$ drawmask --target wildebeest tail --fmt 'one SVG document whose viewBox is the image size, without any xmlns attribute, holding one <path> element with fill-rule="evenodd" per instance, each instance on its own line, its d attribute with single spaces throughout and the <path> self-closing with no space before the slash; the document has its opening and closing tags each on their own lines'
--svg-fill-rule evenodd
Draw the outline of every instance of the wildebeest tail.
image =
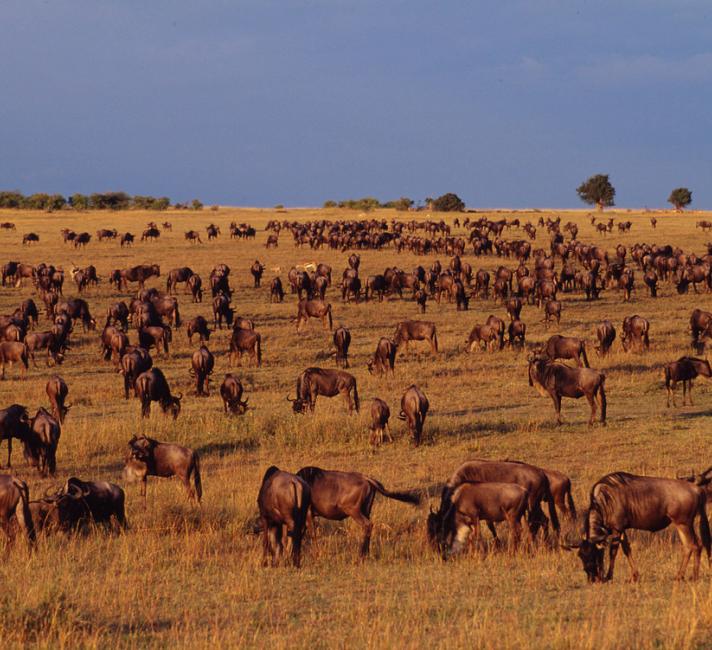
<svg viewBox="0 0 712 650">
<path fill-rule="evenodd" d="M 329 329 L 332 330 L 333 328 L 333 324 L 332 313 L 331 304 L 327 305 L 327 312 L 329 325 Z"/>
<path fill-rule="evenodd" d="M 193 459 L 193 475 L 194 485 L 198 503 L 200 503 L 202 498 L 202 482 L 201 478 L 199 458 L 197 454 L 194 454 Z"/>
<path fill-rule="evenodd" d="M 671 379 L 671 373 L 670 369 L 667 365 L 664 370 L 665 387 L 669 390 L 670 389 Z"/>
<path fill-rule="evenodd" d="M 34 525 L 31 512 L 29 508 L 29 490 L 26 483 L 16 478 L 13 478 L 13 483 L 20 493 L 20 502 L 15 514 L 20 526 L 25 532 L 30 543 L 34 543 L 36 536 Z"/>
<path fill-rule="evenodd" d="M 174 310 L 175 318 L 175 327 L 177 328 L 181 327 L 182 323 L 179 312 L 179 307 L 178 302 L 176 299 L 175 306 L 175 312 Z"/>
<path fill-rule="evenodd" d="M 258 333 L 256 333 L 256 348 L 257 366 L 261 366 L 262 361 L 261 346 L 261 335 Z"/>
<path fill-rule="evenodd" d="M 574 502 L 570 485 L 569 485 L 565 495 L 568 508 L 569 512 L 569 516 L 572 520 L 576 520 L 577 513 Z"/>
<path fill-rule="evenodd" d="M 414 505 L 420 505 L 420 495 L 410 492 L 402 492 L 390 491 L 385 488 L 382 483 L 370 477 L 367 477 L 368 482 L 381 494 L 385 497 Z"/>
<path fill-rule="evenodd" d="M 712 566 L 712 541 L 711 539 L 709 523 L 706 512 L 706 497 L 704 493 L 700 497 L 698 504 L 698 512 L 700 520 L 699 525 L 699 532 L 702 544 L 708 556 L 708 563 Z"/>
<path fill-rule="evenodd" d="M 585 342 L 582 341 L 581 348 L 581 354 L 583 362 L 585 367 L 589 368 L 590 367 L 586 351 L 586 346 Z"/>
<path fill-rule="evenodd" d="M 353 392 L 353 394 L 354 404 L 356 412 L 359 412 L 360 408 L 360 402 L 358 392 L 357 385 L 354 381 Z"/>
<path fill-rule="evenodd" d="M 438 352 L 439 349 L 438 344 L 437 334 L 435 330 L 433 332 L 433 344 L 435 352 Z"/>
<path fill-rule="evenodd" d="M 602 375 L 602 377 L 599 389 L 599 393 L 601 416 L 601 422 L 605 422 L 606 419 L 607 401 L 605 390 L 605 375 Z"/>
<path fill-rule="evenodd" d="M 553 497 L 547 485 L 547 493 L 545 497 L 548 505 L 549 517 L 553 528 L 558 534 L 560 531 L 560 524 Z"/>
</svg>

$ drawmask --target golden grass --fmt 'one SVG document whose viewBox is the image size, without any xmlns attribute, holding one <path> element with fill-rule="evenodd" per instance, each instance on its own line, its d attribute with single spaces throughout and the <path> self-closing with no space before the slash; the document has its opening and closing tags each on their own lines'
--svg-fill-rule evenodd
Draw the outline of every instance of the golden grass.
<svg viewBox="0 0 712 650">
<path fill-rule="evenodd" d="M 177 423 L 155 410 L 149 421 L 142 421 L 137 400 L 123 401 L 120 376 L 99 360 L 97 333 L 76 333 L 74 347 L 60 371 L 69 384 L 72 409 L 63 431 L 55 481 L 38 480 L 15 451 L 15 473 L 26 479 L 35 495 L 73 475 L 119 481 L 127 438 L 137 432 L 191 446 L 201 453 L 205 496 L 201 510 L 190 507 L 176 481 L 149 480 L 148 508 L 144 510 L 136 486 L 127 486 L 130 531 L 125 535 L 45 538 L 31 557 L 19 546 L 0 566 L 0 636 L 4 647 L 266 646 L 283 647 L 694 647 L 707 645 L 712 616 L 709 569 L 696 584 L 672 582 L 680 546 L 670 533 L 633 535 L 633 546 L 643 578 L 639 585 L 626 584 L 628 568 L 621 557 L 613 584 L 588 587 L 574 555 L 544 548 L 529 556 L 490 551 L 443 564 L 427 547 L 423 528 L 428 504 L 415 508 L 383 499 L 376 501 L 371 560 L 357 561 L 359 531 L 353 524 L 324 524 L 319 538 L 306 549 L 303 569 L 262 569 L 260 540 L 250 532 L 261 475 L 270 463 L 292 471 L 306 464 L 367 472 L 392 488 L 435 488 L 467 457 L 516 458 L 564 471 L 572 477 L 578 508 L 583 509 L 591 483 L 613 469 L 666 476 L 710 461 L 709 421 L 712 393 L 703 379 L 695 385 L 695 407 L 666 410 L 661 365 L 688 352 L 687 320 L 693 307 L 710 308 L 708 295 L 677 296 L 668 284 L 654 301 L 639 286 L 632 304 L 623 304 L 617 291 L 607 291 L 600 302 L 587 305 L 579 294 L 564 295 L 562 326 L 545 331 L 537 308 L 524 306 L 529 341 L 541 341 L 557 331 L 593 339 L 593 325 L 609 317 L 619 326 L 623 316 L 637 313 L 651 320 L 652 352 L 640 356 L 616 351 L 602 362 L 590 348 L 591 364 L 607 371 L 609 426 L 588 428 L 585 402 L 564 401 L 564 426 L 554 427 L 552 405 L 527 385 L 525 355 L 514 352 L 464 354 L 464 341 L 472 325 L 504 310 L 491 302 L 473 301 L 469 312 L 456 313 L 454 305 L 429 303 L 426 318 L 437 322 L 441 351 L 436 360 L 425 349 L 398 356 L 395 379 L 369 377 L 365 363 L 380 336 L 390 334 L 399 318 L 420 316 L 411 301 L 343 305 L 334 288 L 328 290 L 337 326 L 344 323 L 352 332 L 351 362 L 363 404 L 362 414 L 348 418 L 341 400 L 319 399 L 315 416 L 293 416 L 285 399 L 300 371 L 311 365 L 333 366 L 331 335 L 314 322 L 299 336 L 288 319 L 296 313 L 294 295 L 278 306 L 268 303 L 269 269 L 280 265 L 284 282 L 291 264 L 317 260 L 331 264 L 338 279 L 349 254 L 294 248 L 289 233 L 282 234 L 278 250 L 264 250 L 266 220 L 357 217 L 350 212 L 222 209 L 216 213 L 0 213 L 0 219 L 17 222 L 17 233 L 0 232 L 0 259 L 82 266 L 93 262 L 103 278 L 113 268 L 158 261 L 164 277 L 148 284 L 164 288 L 168 269 L 188 264 L 206 280 L 215 262 L 229 263 L 237 313 L 254 319 L 263 337 L 264 367 L 238 369 L 253 407 L 243 418 L 226 418 L 216 389 L 227 367 L 228 331 L 214 334 L 209 347 L 219 357 L 210 398 L 195 398 L 188 372 L 191 350 L 183 330 L 175 333 L 170 360 L 156 360 L 175 389 L 188 395 Z M 659 213 L 657 231 L 651 230 L 648 213 L 618 213 L 616 218 L 633 220 L 632 233 L 603 238 L 595 234 L 584 211 L 561 214 L 580 224 L 579 238 L 613 247 L 618 241 L 669 243 L 702 253 L 706 239 L 693 225 L 703 215 Z M 63 244 L 58 231 L 63 227 L 93 232 L 104 226 L 140 233 L 147 220 L 167 218 L 175 227 L 156 242 L 121 250 L 117 242 L 93 242 L 82 252 Z M 429 397 L 432 410 L 425 427 L 426 444 L 413 449 L 396 417 L 402 391 L 416 381 Z M 20 382 L 15 368 L 0 386 L 0 404 L 25 403 L 32 411 L 45 402 L 44 383 L 53 370 L 42 366 Z M 396 441 L 374 452 L 368 446 L 369 399 L 376 395 L 389 402 Z M 394 264 L 407 270 L 436 259 L 386 251 L 362 251 L 362 277 Z M 111 302 L 126 298 L 103 283 L 86 296 L 99 322 Z M 203 228 L 213 220 L 224 232 L 218 241 L 194 247 L 183 240 L 183 230 Z M 256 242 L 230 241 L 226 229 L 231 220 L 251 222 L 259 231 Z M 0 291 L 0 313 L 7 313 L 34 291 L 29 287 Z M 196 306 L 181 294 L 182 318 L 211 314 L 209 299 Z M 268 266 L 262 289 L 253 289 L 249 267 L 256 257 Z M 514 261 L 464 256 L 477 269 Z M 41 246 L 21 247 L 21 234 L 32 230 L 41 234 Z M 519 218 L 537 220 L 539 213 L 518 214 Z M 69 279 L 64 295 L 75 295 Z M 536 244 L 547 245 L 542 232 Z"/>
</svg>

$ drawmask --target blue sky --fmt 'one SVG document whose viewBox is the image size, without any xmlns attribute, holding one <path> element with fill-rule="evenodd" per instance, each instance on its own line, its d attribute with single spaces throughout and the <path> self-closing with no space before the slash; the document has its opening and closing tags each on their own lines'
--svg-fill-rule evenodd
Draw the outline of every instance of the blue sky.
<svg viewBox="0 0 712 650">
<path fill-rule="evenodd" d="M 319 205 L 325 200 L 373 195 L 384 200 L 404 195 L 417 199 L 454 190 L 472 207 L 580 207 L 574 188 L 591 173 L 610 173 L 620 206 L 663 206 L 671 188 L 685 184 L 693 190 L 694 208 L 712 208 L 712 3 L 707 0 L 529 0 L 525 1 L 265 0 L 1 0 L 0 13 L 0 188 L 64 193 L 115 190 L 234 205 Z"/>
</svg>

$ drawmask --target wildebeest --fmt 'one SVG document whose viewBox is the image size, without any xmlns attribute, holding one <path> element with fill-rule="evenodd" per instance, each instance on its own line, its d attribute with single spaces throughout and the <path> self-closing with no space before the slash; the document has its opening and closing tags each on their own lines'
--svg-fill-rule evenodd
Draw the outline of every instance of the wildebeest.
<svg viewBox="0 0 712 650">
<path fill-rule="evenodd" d="M 153 362 L 148 350 L 139 346 L 136 346 L 127 350 L 120 360 L 121 373 L 124 380 L 124 393 L 125 399 L 129 399 L 129 389 L 132 389 L 136 395 L 136 380 L 138 376 L 152 367 Z"/>
<path fill-rule="evenodd" d="M 220 394 L 222 399 L 225 413 L 238 414 L 244 414 L 248 407 L 248 399 L 242 401 L 242 397 L 244 390 L 240 379 L 229 373 L 225 376 L 220 388 Z"/>
<path fill-rule="evenodd" d="M 285 294 L 281 280 L 278 276 L 272 279 L 270 286 L 270 302 L 283 302 L 284 296 Z"/>
<path fill-rule="evenodd" d="M 29 545 L 33 544 L 35 540 L 35 530 L 32 515 L 29 508 L 29 490 L 25 481 L 10 475 L 0 474 L 0 526 L 10 542 L 13 538 L 12 531 L 12 522 L 17 521 L 18 526 L 26 538 Z"/>
<path fill-rule="evenodd" d="M 149 351 L 153 346 L 159 355 L 162 347 L 163 353 L 166 358 L 169 354 L 169 344 L 172 340 L 172 332 L 170 327 L 163 325 L 158 326 L 144 326 L 139 328 L 138 333 L 138 344 Z"/>
<path fill-rule="evenodd" d="M 593 425 L 597 411 L 596 402 L 600 407 L 600 422 L 605 425 L 607 404 L 605 390 L 605 374 L 595 369 L 581 367 L 573 368 L 542 355 L 532 355 L 529 360 L 529 385 L 535 387 L 542 396 L 548 396 L 552 399 L 556 412 L 557 424 L 561 425 L 561 398 L 565 397 L 577 399 L 585 396 L 591 408 L 591 414 L 588 425 Z"/>
<path fill-rule="evenodd" d="M 301 546 L 306 527 L 309 508 L 311 504 L 311 492 L 307 483 L 298 476 L 280 470 L 276 466 L 272 466 L 265 472 L 257 499 L 263 536 L 264 562 L 266 566 L 268 556 L 271 555 L 273 567 L 278 563 L 283 550 L 283 531 L 292 539 L 292 560 L 295 567 L 299 568 L 301 563 Z"/>
<path fill-rule="evenodd" d="M 135 383 L 135 388 L 137 396 L 141 402 L 141 409 L 142 417 L 146 418 L 150 416 L 150 405 L 152 401 L 158 402 L 163 412 L 172 414 L 173 419 L 177 419 L 181 409 L 181 404 L 182 394 L 176 396 L 172 395 L 167 381 L 162 371 L 157 368 L 153 367 L 137 376 Z"/>
<path fill-rule="evenodd" d="M 604 320 L 596 327 L 596 333 L 599 344 L 596 348 L 600 356 L 604 356 L 607 355 L 611 348 L 616 337 L 616 331 L 614 326 L 610 320 Z"/>
<path fill-rule="evenodd" d="M 202 279 L 198 274 L 194 274 L 189 277 L 187 281 L 187 285 L 192 297 L 193 303 L 202 303 L 203 292 L 202 289 Z"/>
<path fill-rule="evenodd" d="M 562 302 L 558 300 L 548 300 L 544 302 L 544 317 L 543 321 L 545 324 L 546 329 L 553 320 L 559 325 L 561 320 Z"/>
<path fill-rule="evenodd" d="M 699 341 L 704 332 L 706 332 L 712 321 L 712 313 L 695 308 L 692 312 L 690 318 L 690 330 L 692 337 L 692 341 L 693 347 Z"/>
<path fill-rule="evenodd" d="M 214 297 L 213 300 L 214 328 L 217 329 L 222 329 L 223 318 L 224 319 L 228 327 L 232 325 L 234 315 L 234 311 L 230 305 L 230 297 L 221 292 Z"/>
<path fill-rule="evenodd" d="M 42 476 L 54 475 L 56 470 L 56 453 L 61 433 L 60 422 L 41 406 L 35 416 L 30 421 L 29 430 L 23 440 L 25 456 L 29 463 L 36 468 Z"/>
<path fill-rule="evenodd" d="M 525 345 L 526 341 L 526 324 L 520 320 L 514 320 L 509 325 L 508 329 L 509 343 L 510 347 L 522 349 Z"/>
<path fill-rule="evenodd" d="M 47 350 L 47 357 L 46 362 L 47 366 L 54 364 L 61 364 L 64 359 L 64 354 L 67 348 L 67 344 L 53 331 L 47 331 L 43 332 L 32 332 L 26 335 L 24 343 L 27 347 L 28 355 L 36 369 L 35 352 L 42 349 Z"/>
<path fill-rule="evenodd" d="M 5 409 L 0 410 L 0 444 L 3 440 L 7 440 L 8 446 L 8 458 L 7 467 L 11 468 L 12 437 L 25 442 L 29 430 L 30 420 L 26 407 L 18 404 L 13 404 Z"/>
<path fill-rule="evenodd" d="M 112 275 L 112 281 L 116 284 L 118 289 L 122 288 L 126 291 L 129 282 L 137 282 L 140 289 L 143 289 L 146 281 L 151 277 L 160 277 L 160 266 L 157 264 L 143 264 L 126 269 L 115 271 Z"/>
<path fill-rule="evenodd" d="M 39 242 L 40 238 L 38 234 L 32 232 L 24 235 L 23 234 L 22 245 L 28 245 Z"/>
<path fill-rule="evenodd" d="M 190 278 L 194 273 L 190 267 L 181 267 L 170 270 L 167 277 L 166 288 L 167 292 L 170 294 L 174 293 L 178 283 L 187 283 Z"/>
<path fill-rule="evenodd" d="M 211 223 L 206 227 L 206 231 L 208 236 L 208 240 L 216 239 L 220 233 L 220 228 L 214 224 Z"/>
<path fill-rule="evenodd" d="M 55 310 L 56 314 L 66 314 L 74 321 L 81 320 L 84 332 L 96 329 L 96 321 L 91 315 L 87 301 L 80 298 L 73 298 L 58 304 Z"/>
<path fill-rule="evenodd" d="M 399 419 L 406 421 L 408 428 L 408 432 L 413 438 L 415 446 L 420 445 L 425 420 L 430 406 L 427 398 L 417 385 L 413 384 L 407 388 L 402 397 L 401 402 L 401 409 L 399 415 Z"/>
<path fill-rule="evenodd" d="M 83 508 L 83 515 L 74 525 L 85 523 L 104 524 L 110 526 L 117 526 L 121 529 L 127 529 L 127 523 L 125 513 L 125 497 L 124 490 L 117 485 L 104 481 L 85 481 L 75 477 L 70 477 L 60 492 L 64 495 L 71 495 L 80 501 Z"/>
<path fill-rule="evenodd" d="M 72 405 L 66 404 L 66 400 L 69 390 L 67 385 L 64 379 L 58 375 L 54 375 L 47 381 L 46 388 L 46 392 L 50 402 L 51 411 L 54 417 L 59 420 L 60 424 L 63 424 L 67 414 Z"/>
<path fill-rule="evenodd" d="M 648 350 L 650 346 L 649 335 L 650 324 L 648 320 L 637 315 L 629 317 L 625 317 L 622 327 L 621 338 L 621 342 L 625 351 L 632 349 L 639 351 Z"/>
<path fill-rule="evenodd" d="M 200 342 L 208 341 L 211 333 L 207 321 L 203 316 L 199 315 L 187 322 L 186 330 L 187 338 L 192 345 L 192 337 L 197 334 L 200 338 Z"/>
<path fill-rule="evenodd" d="M 476 344 L 480 345 L 481 349 L 485 350 L 493 351 L 498 347 L 499 337 L 499 332 L 497 327 L 485 324 L 483 325 L 474 325 L 466 342 L 466 352 L 473 352 Z"/>
<path fill-rule="evenodd" d="M 370 445 L 381 445 L 384 441 L 384 436 L 392 442 L 393 439 L 390 433 L 389 421 L 390 415 L 390 410 L 386 402 L 379 398 L 374 398 L 371 407 L 371 416 L 372 422 L 369 428 L 371 432 L 370 441 Z"/>
<path fill-rule="evenodd" d="M 207 396 L 209 393 L 209 378 L 213 371 L 215 363 L 214 356 L 204 344 L 199 349 L 194 352 L 191 358 L 191 375 L 194 376 L 196 383 L 196 393 L 200 396 Z"/>
<path fill-rule="evenodd" d="M 27 346 L 24 342 L 16 342 L 2 341 L 0 344 L 0 364 L 2 368 L 0 379 L 5 380 L 5 369 L 6 365 L 11 365 L 18 363 L 22 363 L 21 374 L 22 378 L 25 378 L 29 365 L 28 361 L 29 357 L 29 352 Z"/>
<path fill-rule="evenodd" d="M 306 324 L 310 318 L 318 318 L 322 320 L 323 329 L 327 330 L 327 324 L 330 331 L 333 327 L 332 310 L 330 304 L 318 299 L 308 300 L 310 299 L 301 299 L 298 303 L 298 307 L 297 316 L 291 320 L 296 321 L 296 327 L 298 332 L 300 331 L 302 324 Z"/>
<path fill-rule="evenodd" d="M 128 232 L 121 234 L 120 241 L 120 245 L 123 249 L 124 246 L 132 246 L 135 239 L 134 234 Z"/>
<path fill-rule="evenodd" d="M 373 525 L 370 519 L 373 502 L 377 493 L 391 499 L 416 505 L 421 501 L 417 495 L 404 492 L 389 491 L 378 481 L 361 473 L 325 470 L 311 465 L 298 470 L 297 476 L 303 479 L 311 488 L 311 502 L 309 511 L 312 517 L 322 517 L 326 519 L 340 521 L 349 517 L 363 528 L 363 537 L 359 555 L 363 557 L 368 556 Z"/>
<path fill-rule="evenodd" d="M 552 335 L 540 351 L 551 360 L 562 359 L 572 359 L 576 361 L 578 366 L 590 367 L 586 353 L 585 342 L 581 339 L 574 337 L 569 337 L 558 335 Z"/>
<path fill-rule="evenodd" d="M 177 476 L 182 482 L 185 487 L 189 501 L 196 500 L 199 505 L 202 498 L 202 484 L 198 454 L 191 449 L 171 443 L 164 443 L 145 436 L 133 436 L 129 442 L 129 452 L 124 469 L 124 477 L 128 482 L 141 480 L 141 494 L 146 499 L 147 476 L 168 477 Z"/>
<path fill-rule="evenodd" d="M 128 326 L 129 310 L 125 302 L 121 301 L 110 306 L 107 310 L 107 316 L 105 326 L 120 324 L 124 331 L 128 331 Z"/>
<path fill-rule="evenodd" d="M 409 341 L 428 341 L 432 352 L 438 353 L 438 344 L 437 333 L 435 323 L 427 321 L 418 321 L 408 320 L 399 322 L 396 327 L 394 334 L 393 339 L 397 346 L 405 343 L 405 350 L 408 350 Z"/>
<path fill-rule="evenodd" d="M 249 353 L 251 359 L 257 367 L 261 367 L 262 356 L 261 345 L 261 335 L 257 332 L 251 329 L 234 329 L 231 336 L 230 343 L 229 363 L 231 367 L 236 362 L 241 363 L 241 358 L 244 353 Z"/>
<path fill-rule="evenodd" d="M 316 401 L 318 396 L 333 397 L 340 394 L 347 403 L 349 414 L 354 410 L 358 413 L 360 406 L 356 380 L 354 376 L 342 370 L 325 369 L 312 367 L 303 371 L 297 379 L 296 386 L 296 399 L 290 399 L 288 395 L 286 400 L 291 401 L 294 413 L 304 413 L 308 411 L 314 411 Z"/>
<path fill-rule="evenodd" d="M 142 232 L 141 241 L 153 241 L 158 238 L 159 238 L 161 234 L 159 230 L 155 226 L 151 226 L 146 229 Z"/>
<path fill-rule="evenodd" d="M 709 523 L 707 518 L 705 493 L 702 488 L 682 480 L 634 475 L 624 472 L 615 472 L 602 477 L 591 489 L 589 506 L 585 519 L 583 540 L 565 548 L 576 548 L 589 582 L 601 582 L 612 580 L 618 547 L 621 546 L 630 565 L 632 581 L 637 581 L 640 575 L 633 560 L 627 530 L 632 529 L 657 532 L 674 523 L 683 547 L 681 560 L 676 579 L 684 579 L 689 558 L 694 556 L 692 574 L 693 579 L 698 579 L 702 547 L 710 559 L 711 546 Z M 604 548 L 609 546 L 609 567 L 604 576 Z M 699 540 L 694 528 L 695 518 L 699 518 Z"/>
<path fill-rule="evenodd" d="M 334 330 L 333 340 L 336 350 L 336 363 L 337 367 L 349 368 L 348 357 L 349 348 L 351 341 L 351 335 L 349 330 L 342 326 Z"/>
<path fill-rule="evenodd" d="M 186 231 L 184 235 L 185 239 L 191 243 L 203 243 L 198 232 L 194 230 L 190 230 Z"/>
<path fill-rule="evenodd" d="M 259 260 L 255 260 L 255 262 L 251 265 L 250 269 L 250 273 L 252 274 L 254 282 L 254 287 L 256 288 L 260 287 L 261 283 L 261 279 L 265 269 L 264 265 L 259 262 Z"/>
<path fill-rule="evenodd" d="M 382 336 L 377 345 L 376 349 L 372 358 L 367 361 L 367 367 L 370 374 L 375 372 L 379 375 L 387 375 L 389 368 L 393 377 L 394 375 L 394 367 L 397 350 L 397 346 L 394 340 Z"/>
<path fill-rule="evenodd" d="M 683 388 L 683 406 L 686 406 L 687 395 L 692 406 L 692 383 L 695 378 L 700 375 L 708 378 L 712 376 L 712 369 L 708 360 L 704 359 L 699 359 L 692 357 L 684 356 L 675 361 L 665 365 L 664 372 L 665 385 L 667 392 L 667 407 L 670 408 L 670 399 L 672 395 L 673 406 L 677 406 L 675 400 L 675 392 L 678 382 L 682 382 Z"/>
</svg>

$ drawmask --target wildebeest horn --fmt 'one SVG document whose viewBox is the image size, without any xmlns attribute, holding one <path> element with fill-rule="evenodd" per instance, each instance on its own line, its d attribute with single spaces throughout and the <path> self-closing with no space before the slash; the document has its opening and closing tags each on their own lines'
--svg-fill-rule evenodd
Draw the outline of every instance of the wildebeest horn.
<svg viewBox="0 0 712 650">
<path fill-rule="evenodd" d="M 291 399 L 288 394 L 287 398 L 286 396 L 287 401 L 292 402 L 296 401 L 296 399 Z"/>
<path fill-rule="evenodd" d="M 183 393 L 181 393 L 177 395 L 176 394 L 175 398 L 180 401 L 183 397 Z"/>
</svg>

